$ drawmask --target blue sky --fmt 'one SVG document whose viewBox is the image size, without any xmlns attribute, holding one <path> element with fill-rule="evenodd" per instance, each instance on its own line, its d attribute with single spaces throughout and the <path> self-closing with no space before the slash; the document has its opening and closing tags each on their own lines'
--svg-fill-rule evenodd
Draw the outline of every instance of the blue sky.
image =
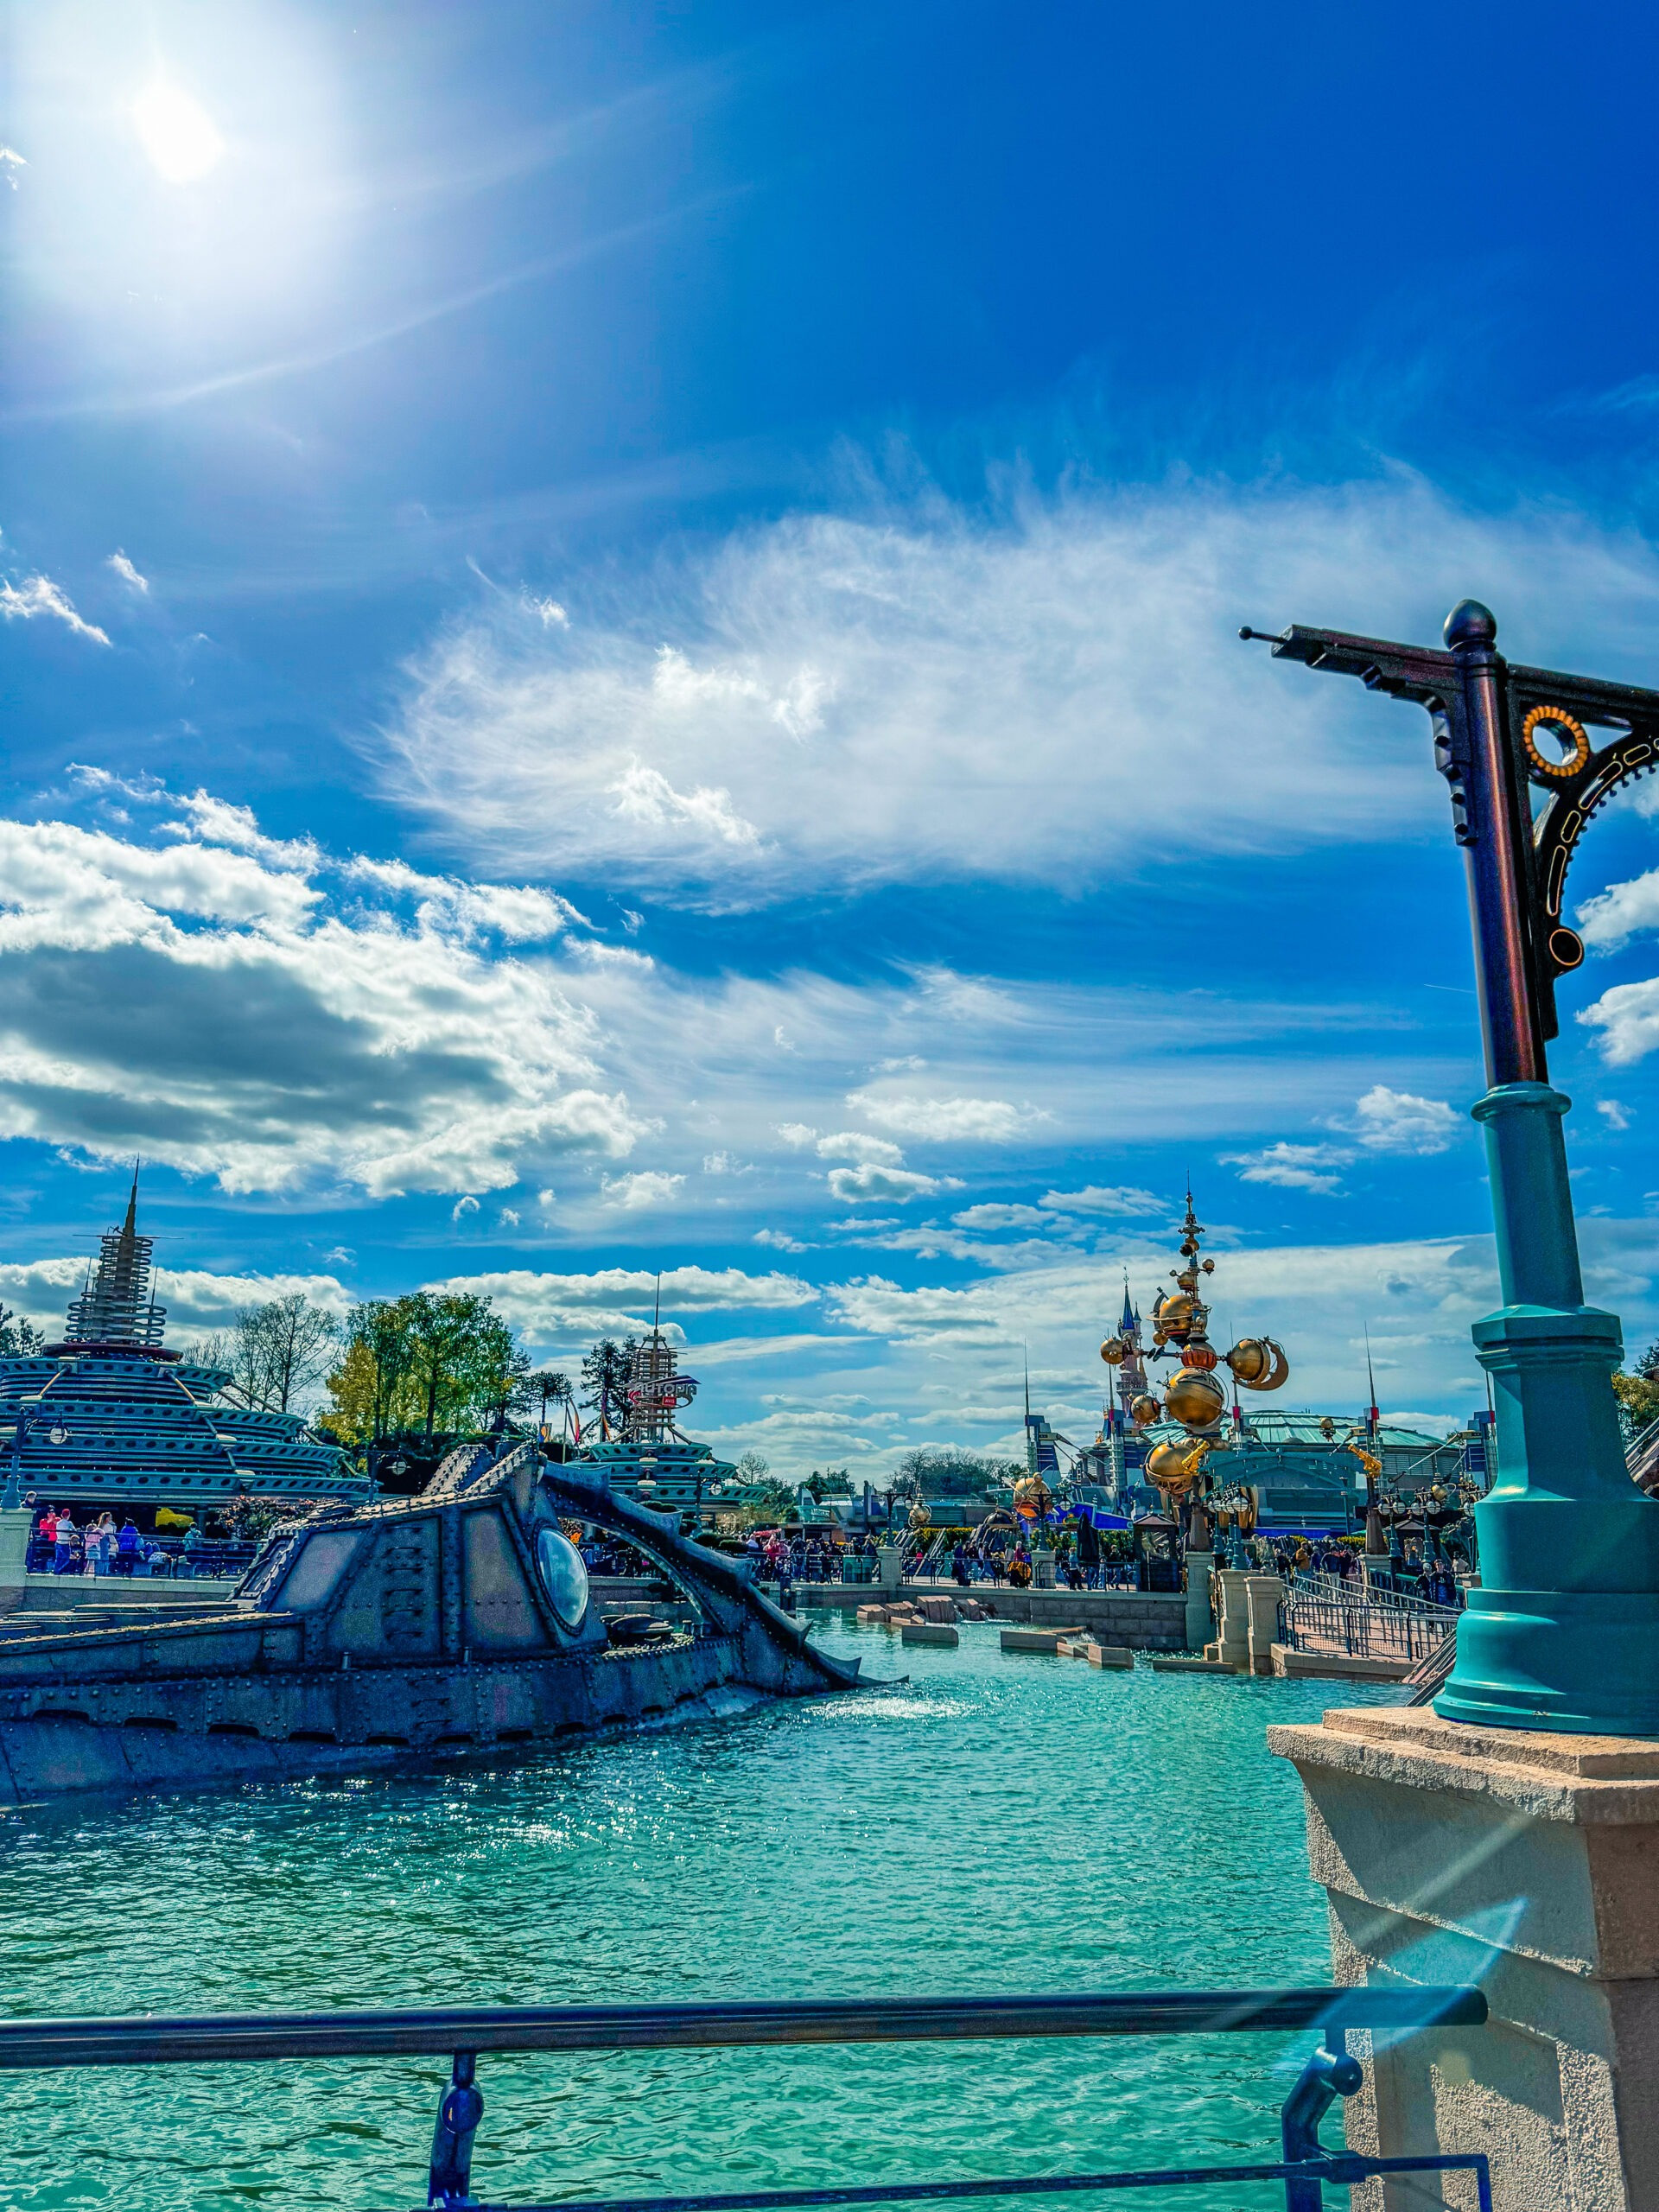
<svg viewBox="0 0 1659 2212">
<path fill-rule="evenodd" d="M 1272 663 L 1236 630 L 1299 620 L 1427 640 L 1465 592 L 1488 600 L 1516 658 L 1659 683 L 1654 199 L 1641 163 L 1656 34 L 1640 10 L 1444 10 L 1058 7 L 67 5 L 13 11 L 0 562 L 7 777 L 0 836 L 0 1298 L 52 1319 L 137 1153 L 178 1335 L 295 1282 L 332 1303 L 428 1282 L 483 1287 L 551 1358 L 646 1313 L 655 1270 L 703 1388 L 694 1426 L 791 1471 L 834 1463 L 878 1474 L 911 1442 L 1011 1443 L 1023 1359 L 1061 1427 L 1090 1432 L 1122 1274 L 1150 1301 L 1188 1174 L 1217 1242 L 1219 1324 L 1282 1336 L 1295 1403 L 1359 1404 L 1366 1331 L 1391 1411 L 1461 1418 L 1484 1396 L 1465 1332 L 1494 1295 L 1481 1157 L 1465 1110 L 1481 1086 L 1461 872 L 1421 714 Z M 1591 946 L 1556 1045 L 1592 1290 L 1643 1344 L 1659 1329 L 1652 1122 L 1659 854 L 1640 793 L 1598 825 L 1570 887 Z"/>
</svg>

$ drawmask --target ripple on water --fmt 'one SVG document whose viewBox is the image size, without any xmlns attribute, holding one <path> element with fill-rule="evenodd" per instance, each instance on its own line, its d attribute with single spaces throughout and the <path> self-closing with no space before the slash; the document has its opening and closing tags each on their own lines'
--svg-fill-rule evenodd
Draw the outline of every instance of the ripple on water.
<svg viewBox="0 0 1659 2212">
<path fill-rule="evenodd" d="M 1342 1686 L 1115 1674 L 1000 1649 L 995 1630 L 968 1628 L 958 1649 L 905 1649 L 906 1685 L 870 1697 L 765 1706 L 722 1721 L 544 1751 L 505 1768 L 306 1783 L 1 1815 L 0 1980 L 11 2014 L 647 1999 L 1320 1981 L 1329 1978 L 1322 1902 L 1306 1878 L 1296 1778 L 1262 1747 L 1266 1723 L 1395 1694 Z M 476 2183 L 498 2201 L 1271 2156 L 1274 2113 L 1309 2040 L 1251 2037 L 486 2059 Z M 65 2074 L 16 2080 L 0 2162 L 0 2203 L 24 2208 L 372 2207 L 418 2203 L 441 2066 L 379 2062 L 322 2066 Z M 899 1656 L 889 1634 L 828 1623 L 820 1639 L 885 1675 Z M 1273 2202 L 1273 2191 L 1222 2190 L 1171 2199 L 1196 2212 Z"/>
</svg>

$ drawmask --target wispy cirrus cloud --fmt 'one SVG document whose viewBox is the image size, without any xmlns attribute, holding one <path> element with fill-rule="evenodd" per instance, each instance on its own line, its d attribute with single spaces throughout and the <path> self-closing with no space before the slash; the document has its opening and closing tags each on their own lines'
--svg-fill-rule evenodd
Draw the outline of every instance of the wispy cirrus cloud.
<svg viewBox="0 0 1659 2212">
<path fill-rule="evenodd" d="M 142 574 L 124 550 L 119 550 L 109 557 L 106 565 L 129 587 L 142 594 L 148 595 L 150 587 L 149 579 Z"/>
<path fill-rule="evenodd" d="M 830 885 L 1093 878 L 1164 852 L 1287 852 L 1340 839 L 1429 832 L 1440 820 L 1430 776 L 1377 778 L 1375 703 L 1332 686 L 1288 684 L 1236 643 L 1239 620 L 1304 619 L 1427 635 L 1471 573 L 1503 604 L 1527 608 L 1537 651 L 1578 626 L 1635 655 L 1659 614 L 1659 563 L 1650 549 L 1549 508 L 1478 516 L 1398 472 L 1338 487 L 1209 484 L 1077 488 L 1047 499 L 1025 490 L 994 512 L 962 510 L 935 496 L 787 517 L 658 569 L 634 588 L 559 585 L 568 625 L 550 628 L 495 603 L 448 626 L 411 666 L 403 699 L 381 734 L 387 785 L 479 863 L 524 862 L 556 831 L 595 875 L 621 866 L 664 895 L 704 904 L 755 904 Z M 1173 731 L 1180 732 L 1182 776 L 1161 773 Z"/>
<path fill-rule="evenodd" d="M 73 632 L 106 647 L 111 643 L 105 631 L 81 616 L 60 586 L 41 573 L 26 578 L 20 585 L 0 577 L 0 619 L 8 622 L 47 618 L 61 623 Z"/>
</svg>

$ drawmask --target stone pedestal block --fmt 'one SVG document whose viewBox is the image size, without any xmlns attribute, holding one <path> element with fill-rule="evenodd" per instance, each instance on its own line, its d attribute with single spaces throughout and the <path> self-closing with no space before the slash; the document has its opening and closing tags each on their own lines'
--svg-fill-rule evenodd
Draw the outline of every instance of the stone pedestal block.
<svg viewBox="0 0 1659 2212">
<path fill-rule="evenodd" d="M 877 1550 L 879 1586 L 884 1592 L 896 1592 L 901 1586 L 904 1553 L 901 1547 L 892 1545 L 880 1545 Z"/>
<path fill-rule="evenodd" d="M 0 1508 L 0 1615 L 22 1606 L 27 1590 L 26 1562 L 29 1541 L 35 1516 L 33 1508 Z"/>
<path fill-rule="evenodd" d="M 1211 1590 L 1213 1556 L 1210 1552 L 1188 1549 L 1185 1557 L 1185 1616 L 1186 1645 L 1188 1651 L 1201 1654 L 1216 1634 Z"/>
<path fill-rule="evenodd" d="M 1264 1675 L 1274 1673 L 1273 1646 L 1280 1638 L 1280 1611 L 1284 1595 L 1284 1585 L 1281 1576 L 1252 1573 L 1244 1578 L 1249 1671 Z"/>
<path fill-rule="evenodd" d="M 1052 1589 L 1055 1588 L 1055 1554 L 1052 1550 L 1044 1547 L 1037 1547 L 1032 1552 L 1033 1587 L 1042 1589 Z"/>
<path fill-rule="evenodd" d="M 1295 1763 L 1306 1794 L 1311 1869 L 1328 1894 L 1335 1978 L 1342 1983 L 1480 1984 L 1492 2008 L 1487 2027 L 1433 2031 L 1385 2044 L 1350 2039 L 1367 2069 L 1363 2090 L 1347 2106 L 1350 2145 L 1376 2156 L 1484 2151 L 1491 2163 L 1495 2212 L 1649 2212 L 1659 2204 L 1659 1751 L 1650 1740 L 1457 1726 L 1422 1709 L 1382 1708 L 1328 1713 L 1322 1726 L 1270 1728 L 1270 1748 Z M 1414 2177 L 1354 2190 L 1355 2212 L 1418 2212 L 1424 2205 L 1473 2206 L 1470 2178 Z"/>
<path fill-rule="evenodd" d="M 1243 1569 L 1222 1568 L 1214 1578 L 1217 1609 L 1217 1639 L 1205 1647 L 1203 1656 L 1244 1672 L 1251 1671 L 1249 1594 L 1249 1574 Z"/>
</svg>

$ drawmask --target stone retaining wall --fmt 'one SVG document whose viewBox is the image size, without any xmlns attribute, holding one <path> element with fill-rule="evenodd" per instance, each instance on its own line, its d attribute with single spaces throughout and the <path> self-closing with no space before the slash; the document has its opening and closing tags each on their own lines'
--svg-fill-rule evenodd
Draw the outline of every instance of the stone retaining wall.
<svg viewBox="0 0 1659 2212">
<path fill-rule="evenodd" d="M 976 1582 L 966 1593 L 1002 1623 L 1019 1625 L 1083 1628 L 1102 1643 L 1154 1651 L 1183 1651 L 1186 1648 L 1185 1596 L 1114 1589 L 1076 1592 L 1069 1590 L 1020 1590 Z M 873 1586 L 800 1583 L 794 1586 L 797 1606 L 821 1606 L 853 1611 L 861 1605 L 883 1601 L 883 1592 Z M 907 1582 L 895 1596 L 918 1600 L 928 1596 L 959 1595 L 954 1582 L 937 1580 Z"/>
</svg>

